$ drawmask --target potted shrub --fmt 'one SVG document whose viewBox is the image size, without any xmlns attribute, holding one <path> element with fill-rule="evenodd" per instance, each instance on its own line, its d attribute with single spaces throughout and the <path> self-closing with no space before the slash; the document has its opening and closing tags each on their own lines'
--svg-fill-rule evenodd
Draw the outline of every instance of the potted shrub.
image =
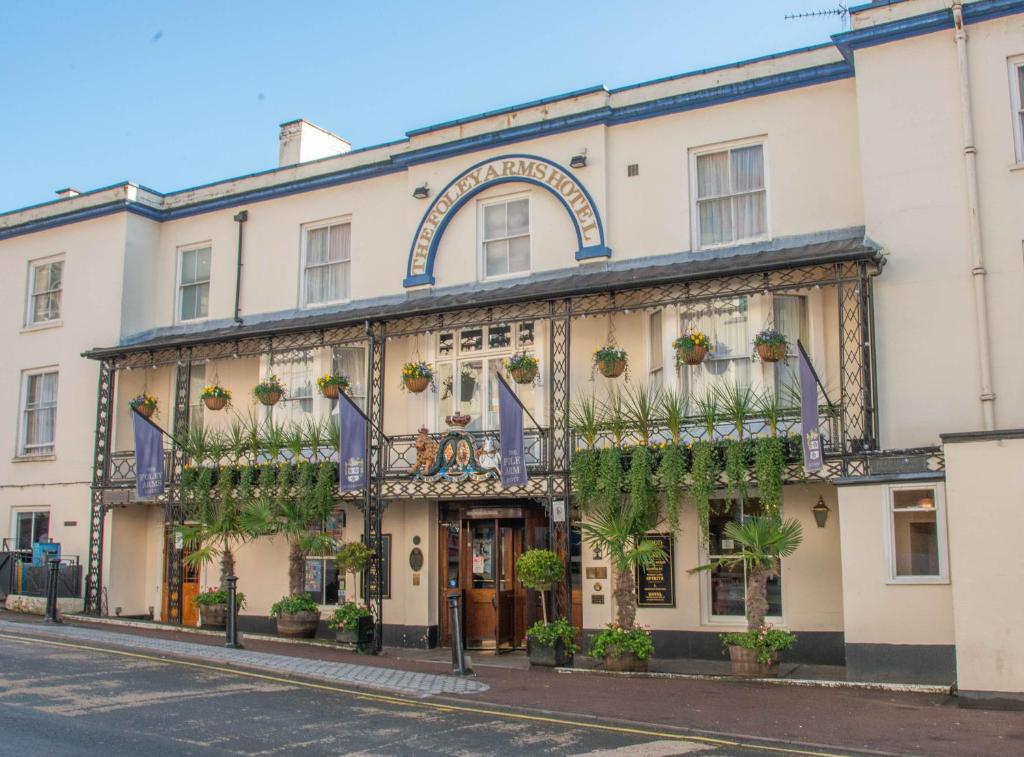
<svg viewBox="0 0 1024 757">
<path fill-rule="evenodd" d="M 407 390 L 413 393 L 421 393 L 427 389 L 433 382 L 434 378 L 434 373 L 430 364 L 420 361 L 405 364 L 402 369 L 402 386 Z"/>
<path fill-rule="evenodd" d="M 231 401 L 232 395 L 231 391 L 217 384 L 214 384 L 205 386 L 200 396 L 208 410 L 216 411 L 220 410 L 227 406 Z"/>
<path fill-rule="evenodd" d="M 571 661 L 575 632 L 564 618 L 549 624 L 548 619 L 546 593 L 564 579 L 564 564 L 557 554 L 547 549 L 530 549 L 520 555 L 515 566 L 517 579 L 525 588 L 540 592 L 541 596 L 542 620 L 534 624 L 527 634 L 530 664 L 546 666 L 564 665 Z M 568 637 L 564 632 L 565 628 L 569 630 Z"/>
<path fill-rule="evenodd" d="M 342 392 L 347 392 L 350 386 L 350 380 L 345 374 L 327 374 L 317 379 L 317 384 L 323 396 L 329 399 L 337 400 Z"/>
<path fill-rule="evenodd" d="M 627 369 L 628 363 L 628 357 L 626 351 L 614 345 L 606 345 L 594 352 L 594 365 L 601 374 L 607 378 L 616 378 L 621 375 Z"/>
<path fill-rule="evenodd" d="M 158 403 L 157 398 L 147 392 L 143 392 L 129 401 L 129 407 L 148 419 L 158 412 Z"/>
<path fill-rule="evenodd" d="M 227 607 L 227 591 L 219 588 L 208 588 L 194 597 L 194 603 L 199 609 L 201 628 L 222 629 L 226 627 Z M 236 592 L 236 611 L 246 608 L 245 595 L 241 592 Z"/>
<path fill-rule="evenodd" d="M 738 550 L 734 553 L 696 568 L 690 572 L 710 570 L 720 567 L 732 568 L 745 567 L 747 574 L 746 607 L 747 633 L 723 634 L 723 644 L 728 650 L 734 674 L 750 675 L 751 665 L 773 666 L 777 661 L 777 651 L 790 648 L 796 637 L 786 641 L 785 632 L 778 631 L 762 639 L 762 630 L 766 628 L 764 619 L 768 609 L 767 580 L 777 574 L 780 560 L 793 554 L 802 542 L 802 530 L 799 522 L 794 519 L 783 521 L 776 516 L 755 516 L 741 523 L 733 521 L 725 524 L 724 537 L 733 541 Z M 758 667 L 755 673 L 764 675 L 766 669 Z"/>
<path fill-rule="evenodd" d="M 790 648 L 795 644 L 797 637 L 791 632 L 781 629 L 777 629 L 768 624 L 762 624 L 759 629 L 720 634 L 724 650 L 729 652 L 733 672 L 741 675 L 760 676 L 771 676 L 776 674 L 779 652 Z"/>
<path fill-rule="evenodd" d="M 648 667 L 648 660 L 653 655 L 654 647 L 650 630 L 637 624 L 628 629 L 614 622 L 606 625 L 604 629 L 594 636 L 591 641 L 590 656 L 602 660 L 602 667 L 607 670 L 625 672 L 645 672 Z"/>
<path fill-rule="evenodd" d="M 349 573 L 361 573 L 374 555 L 373 550 L 360 540 L 343 544 L 335 555 L 335 560 L 339 576 Z"/>
<path fill-rule="evenodd" d="M 353 602 L 346 602 L 337 608 L 327 622 L 328 626 L 335 630 L 337 643 L 347 645 L 356 650 L 363 652 L 373 644 L 374 621 L 371 613 L 368 609 Z"/>
<path fill-rule="evenodd" d="M 538 359 L 525 351 L 514 353 L 506 362 L 506 367 L 509 373 L 517 384 L 524 385 L 533 383 L 537 375 L 539 363 Z"/>
<path fill-rule="evenodd" d="M 271 406 L 276 405 L 285 394 L 286 390 L 276 375 L 271 374 L 258 383 L 253 388 L 253 394 L 259 402 L 266 406 Z"/>
<path fill-rule="evenodd" d="M 313 638 L 316 634 L 320 619 L 320 607 L 308 594 L 300 593 L 285 597 L 272 605 L 270 615 L 277 620 L 277 633 L 281 636 L 291 638 Z"/>
<path fill-rule="evenodd" d="M 677 365 L 698 365 L 703 362 L 708 352 L 713 348 L 708 336 L 702 332 L 695 329 L 681 335 L 673 342 L 673 346 L 676 351 Z"/>
<path fill-rule="evenodd" d="M 784 359 L 788 351 L 788 340 L 784 334 L 776 330 L 768 328 L 758 332 L 754 338 L 754 345 L 757 356 L 764 362 L 773 363 Z"/>
</svg>

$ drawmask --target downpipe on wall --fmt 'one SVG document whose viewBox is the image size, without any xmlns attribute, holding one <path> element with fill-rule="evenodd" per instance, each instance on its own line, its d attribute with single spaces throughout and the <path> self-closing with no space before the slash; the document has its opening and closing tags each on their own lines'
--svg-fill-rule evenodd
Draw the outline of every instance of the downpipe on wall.
<svg viewBox="0 0 1024 757">
<path fill-rule="evenodd" d="M 975 318 L 981 386 L 980 398 L 982 405 L 985 430 L 994 430 L 996 426 L 994 407 L 995 395 L 993 391 L 986 277 L 979 211 L 977 164 L 967 52 L 967 37 L 963 19 L 961 0 L 955 0 L 952 6 L 959 71 L 962 127 L 969 227 L 969 237 L 975 305 Z"/>
<path fill-rule="evenodd" d="M 243 261 L 243 228 L 244 224 L 248 219 L 248 210 L 242 210 L 233 216 L 233 220 L 238 223 L 237 251 L 236 274 L 235 300 L 234 307 L 234 321 L 239 324 L 243 323 L 240 314 L 240 296 L 241 280 Z"/>
</svg>

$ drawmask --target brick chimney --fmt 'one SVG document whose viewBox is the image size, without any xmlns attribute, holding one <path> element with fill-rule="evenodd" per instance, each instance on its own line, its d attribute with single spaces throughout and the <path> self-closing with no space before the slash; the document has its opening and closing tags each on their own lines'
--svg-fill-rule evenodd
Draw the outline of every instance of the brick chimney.
<svg viewBox="0 0 1024 757">
<path fill-rule="evenodd" d="M 56 193 L 60 199 L 69 199 L 78 196 L 80 193 L 80 191 L 74 188 L 69 187 L 65 188 L 56 190 Z"/>
<path fill-rule="evenodd" d="M 293 165 L 345 153 L 351 150 L 350 143 L 334 134 L 302 119 L 281 124 L 279 139 L 279 166 Z"/>
</svg>

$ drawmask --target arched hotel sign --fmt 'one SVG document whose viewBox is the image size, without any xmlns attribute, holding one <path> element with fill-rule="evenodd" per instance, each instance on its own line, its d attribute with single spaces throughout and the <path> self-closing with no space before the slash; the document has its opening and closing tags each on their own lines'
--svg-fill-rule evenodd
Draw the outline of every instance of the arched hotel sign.
<svg viewBox="0 0 1024 757">
<path fill-rule="evenodd" d="M 504 183 L 521 182 L 533 184 L 550 192 L 561 202 L 568 214 L 576 235 L 578 248 L 575 254 L 577 260 L 611 256 L 611 250 L 605 245 L 604 230 L 596 204 L 582 183 L 566 168 L 538 156 L 514 154 L 490 158 L 474 165 L 465 170 L 440 191 L 420 221 L 411 247 L 404 286 L 434 285 L 433 268 L 438 246 L 448 224 L 462 206 L 475 195 L 487 188 Z"/>
</svg>

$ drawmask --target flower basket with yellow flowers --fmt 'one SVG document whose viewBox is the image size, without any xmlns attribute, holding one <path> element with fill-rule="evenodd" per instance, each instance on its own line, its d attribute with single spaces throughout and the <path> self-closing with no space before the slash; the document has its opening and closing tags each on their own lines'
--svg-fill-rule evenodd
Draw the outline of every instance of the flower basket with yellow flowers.
<svg viewBox="0 0 1024 757">
<path fill-rule="evenodd" d="M 683 334 L 673 342 L 673 346 L 676 351 L 677 365 L 698 365 L 703 362 L 708 352 L 713 349 L 712 344 L 708 336 L 699 330 L 692 330 Z"/>
<path fill-rule="evenodd" d="M 221 410 L 231 402 L 232 395 L 231 391 L 217 384 L 214 384 L 205 386 L 200 396 L 207 408 L 212 411 L 216 411 Z"/>
<path fill-rule="evenodd" d="M 148 419 L 158 412 L 158 401 L 156 397 L 147 392 L 144 392 L 129 400 L 129 407 Z"/>
<path fill-rule="evenodd" d="M 413 393 L 420 393 L 426 390 L 434 381 L 434 372 L 431 365 L 421 361 L 405 363 L 402 369 L 402 384 L 405 389 Z"/>
<path fill-rule="evenodd" d="M 343 374 L 327 374 L 317 379 L 317 384 L 323 396 L 329 399 L 338 399 L 342 392 L 347 392 L 350 386 L 350 381 L 349 377 Z"/>
</svg>

